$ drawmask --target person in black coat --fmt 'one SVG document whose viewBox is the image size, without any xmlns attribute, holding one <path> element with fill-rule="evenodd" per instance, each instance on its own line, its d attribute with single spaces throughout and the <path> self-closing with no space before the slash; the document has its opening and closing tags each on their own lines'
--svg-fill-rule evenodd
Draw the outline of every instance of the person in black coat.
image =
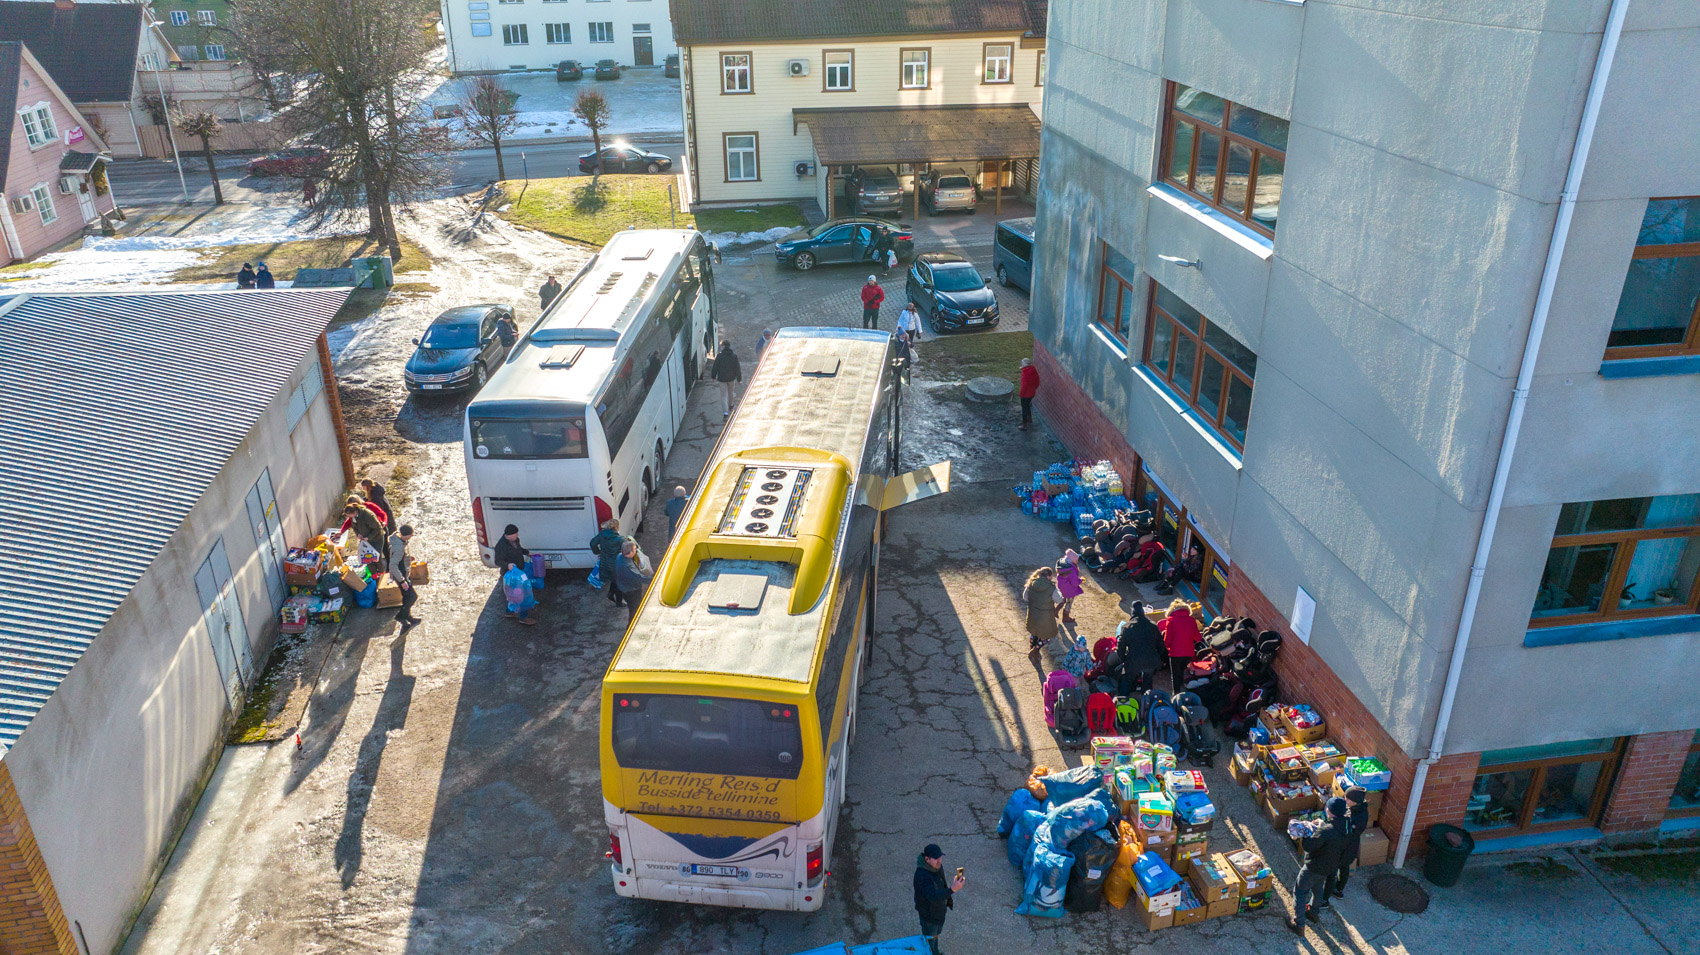
<svg viewBox="0 0 1700 955">
<path fill-rule="evenodd" d="M 519 538 L 519 528 L 513 524 L 507 524 L 503 531 L 503 535 L 493 547 L 495 563 L 499 571 L 505 572 L 510 563 L 526 570 L 529 566 L 530 551 L 521 544 Z"/>
<path fill-rule="evenodd" d="M 1352 866 L 1357 862 L 1360 853 L 1362 836 L 1369 826 L 1369 815 L 1366 790 L 1361 787 L 1354 786 L 1347 789 L 1345 796 L 1347 807 L 1346 827 L 1347 835 L 1343 857 L 1336 871 L 1328 896 L 1343 898 Z"/>
<path fill-rule="evenodd" d="M 1162 651 L 1163 639 L 1160 629 L 1146 617 L 1146 607 L 1142 601 L 1134 601 L 1128 620 L 1118 627 L 1116 652 L 1120 655 L 1124 669 L 1142 685 L 1149 686 L 1154 672 L 1161 667 L 1163 659 Z"/>
<path fill-rule="evenodd" d="M 954 894 L 964 886 L 966 880 L 960 874 L 948 883 L 943 871 L 943 850 L 936 844 L 928 844 L 917 859 L 913 880 L 914 901 L 921 925 L 921 935 L 926 939 L 932 955 L 940 955 L 938 937 L 941 933 L 948 911 L 954 907 Z"/>
<path fill-rule="evenodd" d="M 246 290 L 250 290 L 254 288 L 255 282 L 255 273 L 252 265 L 248 263 L 244 263 L 237 277 L 237 284 L 239 289 Z"/>
<path fill-rule="evenodd" d="M 1286 921 L 1287 927 L 1296 934 L 1303 934 L 1309 922 L 1321 921 L 1320 911 L 1326 907 L 1329 888 L 1345 854 L 1347 842 L 1347 801 L 1335 796 L 1326 803 L 1327 822 L 1321 833 L 1301 839 L 1304 858 L 1295 886 L 1294 915 Z"/>
<path fill-rule="evenodd" d="M 260 262 L 255 275 L 255 288 L 260 289 L 271 289 L 275 288 L 275 280 L 272 273 L 264 262 Z"/>
<path fill-rule="evenodd" d="M 724 386 L 725 404 L 723 418 L 729 418 L 730 413 L 736 402 L 736 386 L 742 379 L 741 366 L 729 340 L 722 339 L 713 359 L 710 375 Z"/>
</svg>

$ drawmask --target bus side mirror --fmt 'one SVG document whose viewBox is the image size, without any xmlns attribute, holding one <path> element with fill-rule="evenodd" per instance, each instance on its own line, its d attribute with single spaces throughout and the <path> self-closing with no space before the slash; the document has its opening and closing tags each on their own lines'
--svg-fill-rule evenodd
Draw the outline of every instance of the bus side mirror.
<svg viewBox="0 0 1700 955">
<path fill-rule="evenodd" d="M 711 247 L 713 254 L 714 263 L 718 265 L 722 263 L 722 257 L 720 248 L 717 243 L 711 243 Z"/>
</svg>

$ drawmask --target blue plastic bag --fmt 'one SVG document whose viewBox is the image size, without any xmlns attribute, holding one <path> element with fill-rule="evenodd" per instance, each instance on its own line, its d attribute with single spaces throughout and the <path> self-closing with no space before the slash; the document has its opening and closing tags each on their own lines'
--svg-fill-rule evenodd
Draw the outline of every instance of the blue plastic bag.
<svg viewBox="0 0 1700 955">
<path fill-rule="evenodd" d="M 1044 829 L 1048 834 L 1050 848 L 1061 850 L 1082 834 L 1105 826 L 1110 820 L 1110 811 L 1105 800 L 1089 795 L 1059 806 L 1048 815 Z"/>
<path fill-rule="evenodd" d="M 1045 821 L 1045 814 L 1037 809 L 1024 812 L 1011 832 L 1007 847 L 1008 858 L 1013 868 L 1024 872 L 1031 859 L 1031 849 L 1036 829 Z"/>
<path fill-rule="evenodd" d="M 1006 836 L 1012 833 L 1024 813 L 1028 811 L 1041 809 L 1042 805 L 1027 789 L 1021 788 L 1013 792 L 1004 809 L 997 830 L 999 836 Z"/>
<path fill-rule="evenodd" d="M 1102 782 L 1101 772 L 1096 766 L 1086 765 L 1051 774 L 1042 778 L 1050 799 L 1054 804 L 1059 805 L 1081 798 L 1096 788 L 1101 788 Z"/>
<path fill-rule="evenodd" d="M 1058 850 L 1035 840 L 1033 858 L 1024 886 L 1022 901 L 1015 911 L 1018 915 L 1059 918 L 1063 915 L 1062 904 L 1065 896 L 1069 873 L 1075 858 L 1065 850 Z"/>
<path fill-rule="evenodd" d="M 591 568 L 587 581 L 593 590 L 601 591 L 603 584 L 600 575 L 600 566 L 599 564 Z"/>
</svg>

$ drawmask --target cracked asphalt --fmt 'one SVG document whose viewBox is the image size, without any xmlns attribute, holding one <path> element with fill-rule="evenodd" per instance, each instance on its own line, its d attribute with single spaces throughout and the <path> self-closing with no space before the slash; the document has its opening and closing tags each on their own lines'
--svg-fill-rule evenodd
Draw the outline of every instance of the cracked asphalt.
<svg viewBox="0 0 1700 955">
<path fill-rule="evenodd" d="M 416 610 L 427 622 L 401 638 L 388 614 L 356 611 L 342 627 L 315 630 L 330 646 L 295 741 L 230 747 L 123 951 L 137 955 L 196 953 L 584 953 L 744 952 L 783 955 L 842 940 L 863 942 L 915 933 L 909 878 L 920 846 L 937 841 L 970 879 L 943 934 L 945 951 L 1088 953 L 1214 949 L 1240 952 L 1695 951 L 1700 922 L 1691 884 L 1642 882 L 1566 855 L 1569 877 L 1535 879 L 1477 860 L 1458 889 L 1437 891 L 1426 914 L 1398 917 L 1367 898 L 1364 874 L 1321 928 L 1300 941 L 1281 926 L 1297 864 L 1285 841 L 1220 768 L 1207 773 L 1220 807 L 1211 851 L 1251 845 L 1271 860 L 1281 886 L 1279 903 L 1262 911 L 1149 934 L 1129 909 L 1037 921 L 1013 914 L 1021 886 L 994 831 L 1004 800 L 1033 764 L 1072 765 L 1043 723 L 1039 684 L 1056 657 L 1029 658 L 1017 592 L 1027 573 L 1068 546 L 1061 526 L 1037 522 L 1016 509 L 1009 488 L 1064 452 L 1044 431 L 1016 432 L 1014 407 L 970 406 L 918 365 L 906 424 L 905 467 L 952 457 L 957 481 L 950 494 L 897 511 L 882 556 L 875 639 L 825 908 L 807 916 L 618 899 L 609 886 L 597 762 L 598 682 L 619 639 L 625 615 L 592 593 L 581 574 L 552 574 L 532 629 L 502 618 L 493 573 L 477 562 L 461 460 L 457 405 L 402 401 L 398 374 L 410 340 L 444 306 L 495 297 L 535 313 L 534 290 L 546 273 L 573 269 L 586 253 L 497 222 L 468 230 L 462 205 L 432 203 L 408 230 L 439 260 L 428 281 L 443 291 L 394 299 L 376 314 L 332 331 L 333 348 L 362 469 L 390 476 L 391 495 L 433 572 Z M 859 324 L 856 269 L 780 272 L 762 256 L 728 255 L 720 271 L 720 315 L 744 355 L 752 355 L 759 329 L 786 324 Z M 668 482 L 691 486 L 719 429 L 717 395 L 700 388 L 666 469 Z M 1092 583 L 1074 611 L 1089 638 L 1109 633 L 1135 593 L 1129 584 L 1108 591 Z M 652 554 L 664 547 L 658 501 L 640 538 Z M 1026 325 L 1022 293 L 1003 291 L 1007 328 Z M 989 271 L 990 245 L 963 247 Z"/>
</svg>

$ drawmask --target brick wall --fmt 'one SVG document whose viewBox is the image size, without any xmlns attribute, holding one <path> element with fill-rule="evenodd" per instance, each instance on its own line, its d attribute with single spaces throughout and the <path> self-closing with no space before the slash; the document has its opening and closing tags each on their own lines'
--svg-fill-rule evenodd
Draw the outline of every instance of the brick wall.
<svg viewBox="0 0 1700 955">
<path fill-rule="evenodd" d="M 1285 611 L 1280 610 L 1235 566 L 1230 567 L 1223 611 L 1229 615 L 1253 617 L 1261 628 L 1281 632 L 1284 641 L 1276 662 L 1282 702 L 1311 704 L 1328 722 L 1328 735 L 1351 755 L 1373 756 L 1383 761 L 1392 772 L 1392 784 L 1385 796 L 1378 824 L 1395 843 L 1408 808 L 1417 761 L 1403 750 L 1313 650 L 1292 634 Z M 1475 774 L 1479 753 L 1448 755 L 1430 767 L 1413 834 L 1411 852 L 1418 855 L 1426 851 L 1426 832 L 1435 823 L 1458 824 L 1463 818 Z"/>
<path fill-rule="evenodd" d="M 1138 471 L 1135 452 L 1127 440 L 1124 429 L 1109 419 L 1073 377 L 1044 346 L 1035 341 L 1033 360 L 1041 382 L 1035 401 L 1035 409 L 1050 429 L 1075 457 L 1092 461 L 1109 460 L 1130 488 Z"/>
<path fill-rule="evenodd" d="M 1693 729 L 1641 735 L 1631 739 L 1601 823 L 1601 831 L 1617 833 L 1656 829 L 1663 820 L 1694 736 Z"/>
<path fill-rule="evenodd" d="M 8 955 L 81 955 L 72 940 L 69 927 L 12 781 L 7 763 L 0 759 L 0 951 Z"/>
</svg>

